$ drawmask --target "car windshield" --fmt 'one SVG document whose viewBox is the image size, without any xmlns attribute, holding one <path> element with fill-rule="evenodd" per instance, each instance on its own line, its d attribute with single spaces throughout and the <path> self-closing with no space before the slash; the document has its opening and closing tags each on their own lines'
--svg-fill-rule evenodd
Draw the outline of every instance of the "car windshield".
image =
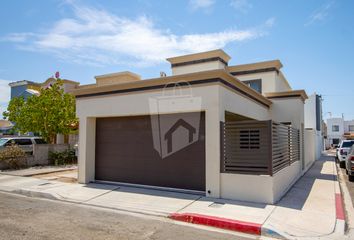
<svg viewBox="0 0 354 240">
<path fill-rule="evenodd" d="M 1 138 L 0 139 L 0 146 L 3 146 L 8 140 L 9 139 Z"/>
<path fill-rule="evenodd" d="M 344 148 L 350 148 L 354 143 L 354 141 L 349 141 L 347 142 L 343 142 L 341 147 Z"/>
</svg>

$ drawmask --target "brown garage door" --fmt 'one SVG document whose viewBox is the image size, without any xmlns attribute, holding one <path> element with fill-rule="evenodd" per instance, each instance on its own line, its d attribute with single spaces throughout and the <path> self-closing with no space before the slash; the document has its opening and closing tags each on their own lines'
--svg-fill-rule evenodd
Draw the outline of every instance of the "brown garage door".
<svg viewBox="0 0 354 240">
<path fill-rule="evenodd" d="M 154 147 L 153 142 L 152 128 L 150 116 L 119 117 L 101 118 L 97 118 L 96 123 L 96 151 L 95 174 L 96 180 L 112 181 L 157 186 L 186 189 L 205 191 L 205 113 L 180 113 L 167 115 L 176 119 L 180 119 L 186 116 L 200 118 L 199 131 L 199 140 L 176 152 L 162 159 L 159 153 Z"/>
</svg>

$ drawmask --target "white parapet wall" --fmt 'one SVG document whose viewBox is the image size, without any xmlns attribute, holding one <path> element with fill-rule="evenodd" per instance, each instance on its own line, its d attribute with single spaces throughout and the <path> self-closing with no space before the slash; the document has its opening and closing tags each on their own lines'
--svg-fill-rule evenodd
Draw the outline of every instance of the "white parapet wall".
<svg viewBox="0 0 354 240">
<path fill-rule="evenodd" d="M 284 195 L 298 179 L 301 175 L 301 165 L 300 161 L 298 161 L 293 163 L 289 166 L 285 168 L 274 174 L 273 178 L 272 176 L 273 199 L 272 203 L 275 203 L 281 199 Z"/>
<path fill-rule="evenodd" d="M 283 169 L 276 173 L 272 176 L 266 175 L 257 175 L 237 174 L 233 174 L 221 173 L 221 198 L 252 202 L 261 203 L 273 204 L 280 200 L 281 198 L 290 188 L 298 179 L 301 175 L 301 165 L 300 161 L 298 161 Z"/>
<path fill-rule="evenodd" d="M 305 159 L 305 163 L 304 170 L 306 171 L 318 157 L 319 157 L 317 152 L 318 152 L 316 141 L 317 140 L 316 131 L 312 129 L 305 129 L 304 134 L 304 147 Z"/>
<path fill-rule="evenodd" d="M 228 199 L 261 203 L 273 203 L 273 188 L 272 177 L 268 175 L 255 175 L 239 174 L 235 174 L 221 173 L 221 198 Z"/>
</svg>

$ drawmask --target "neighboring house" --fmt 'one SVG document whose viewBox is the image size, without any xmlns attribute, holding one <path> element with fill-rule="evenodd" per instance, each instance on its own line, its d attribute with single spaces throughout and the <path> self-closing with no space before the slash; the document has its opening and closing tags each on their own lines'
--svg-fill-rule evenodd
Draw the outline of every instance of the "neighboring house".
<svg viewBox="0 0 354 240">
<path fill-rule="evenodd" d="M 0 136 L 9 134 L 12 128 L 13 128 L 13 124 L 9 121 L 0 119 Z"/>
<path fill-rule="evenodd" d="M 32 81 L 24 80 L 8 83 L 11 88 L 11 96 L 10 94 L 11 99 L 15 98 L 16 97 L 23 97 L 26 101 L 29 96 L 37 95 L 37 97 L 40 93 L 40 89 L 43 88 L 50 87 L 50 85 L 54 83 L 56 79 L 52 77 L 48 78 L 45 82 L 41 83 L 37 83 Z M 63 84 L 63 88 L 64 92 L 69 93 L 79 85 L 79 83 L 71 80 L 63 79 L 62 78 Z M 65 138 L 63 135 L 59 134 L 57 136 L 57 140 L 56 142 L 60 144 L 65 142 Z M 73 144 L 77 142 L 77 137 L 73 135 L 68 137 L 71 138 L 67 141 L 73 143 Z M 29 133 L 29 135 L 34 135 L 31 133 Z"/>
<path fill-rule="evenodd" d="M 72 93 L 76 96 L 77 114 L 80 122 L 79 131 L 79 183 L 86 183 L 94 181 L 117 182 L 121 184 L 152 186 L 159 188 L 178 189 L 182 191 L 201 193 L 209 197 L 268 203 L 273 203 L 279 200 L 299 177 L 306 171 L 315 159 L 304 155 L 304 102 L 308 98 L 304 90 L 292 90 L 281 70 L 283 64 L 278 60 L 234 66 L 227 66 L 231 57 L 221 50 L 212 51 L 169 58 L 172 70 L 172 76 L 162 76 L 158 78 L 142 80 L 139 75 L 129 72 L 114 73 L 96 77 L 96 83 L 77 87 Z"/>
<path fill-rule="evenodd" d="M 322 97 L 314 92 L 305 102 L 305 134 L 308 135 L 304 137 L 308 140 L 307 143 L 307 150 L 312 152 L 308 154 L 314 154 L 314 157 L 316 160 L 320 158 L 321 154 L 324 149 L 324 138 L 325 134 L 324 125 L 322 114 Z M 315 151 L 311 150 L 315 149 Z"/>
<path fill-rule="evenodd" d="M 328 147 L 335 146 L 339 144 L 341 140 L 348 139 L 353 139 L 354 137 L 354 120 L 349 120 L 347 121 L 343 119 L 345 118 L 331 118 L 327 119 L 327 132 L 326 147 Z"/>
<path fill-rule="evenodd" d="M 44 87 L 48 87 L 57 79 L 53 78 L 49 78 L 44 82 L 42 83 L 38 83 L 26 80 L 23 80 L 10 83 L 9 85 L 11 88 L 11 99 L 15 97 L 24 97 L 24 99 L 26 99 L 30 96 L 35 95 L 39 95 L 39 92 L 40 88 Z M 77 87 L 80 83 L 73 81 L 64 79 L 63 82 L 63 86 L 64 92 L 69 92 L 73 89 Z"/>
<path fill-rule="evenodd" d="M 25 99 L 26 99 L 30 96 L 39 94 L 39 90 L 41 86 L 39 83 L 36 83 L 31 81 L 25 80 L 20 80 L 22 81 L 18 81 L 10 83 L 9 85 L 11 88 L 11 99 L 15 98 L 16 97 L 22 97 Z"/>
</svg>

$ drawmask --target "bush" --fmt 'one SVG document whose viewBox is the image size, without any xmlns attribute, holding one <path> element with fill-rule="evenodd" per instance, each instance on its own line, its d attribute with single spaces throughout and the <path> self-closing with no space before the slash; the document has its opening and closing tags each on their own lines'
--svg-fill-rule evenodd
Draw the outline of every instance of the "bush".
<svg viewBox="0 0 354 240">
<path fill-rule="evenodd" d="M 6 146 L 4 149 L 0 150 L 0 162 L 4 162 L 9 168 L 14 169 L 18 169 L 26 165 L 26 155 L 24 151 L 19 147 L 18 146 L 13 144 L 14 145 Z"/>
<path fill-rule="evenodd" d="M 75 150 L 74 149 L 70 149 L 62 152 L 55 151 L 53 152 L 49 152 L 49 159 L 51 163 L 57 166 L 60 165 L 72 164 L 76 164 L 77 162 L 77 158 L 75 154 Z"/>
</svg>

